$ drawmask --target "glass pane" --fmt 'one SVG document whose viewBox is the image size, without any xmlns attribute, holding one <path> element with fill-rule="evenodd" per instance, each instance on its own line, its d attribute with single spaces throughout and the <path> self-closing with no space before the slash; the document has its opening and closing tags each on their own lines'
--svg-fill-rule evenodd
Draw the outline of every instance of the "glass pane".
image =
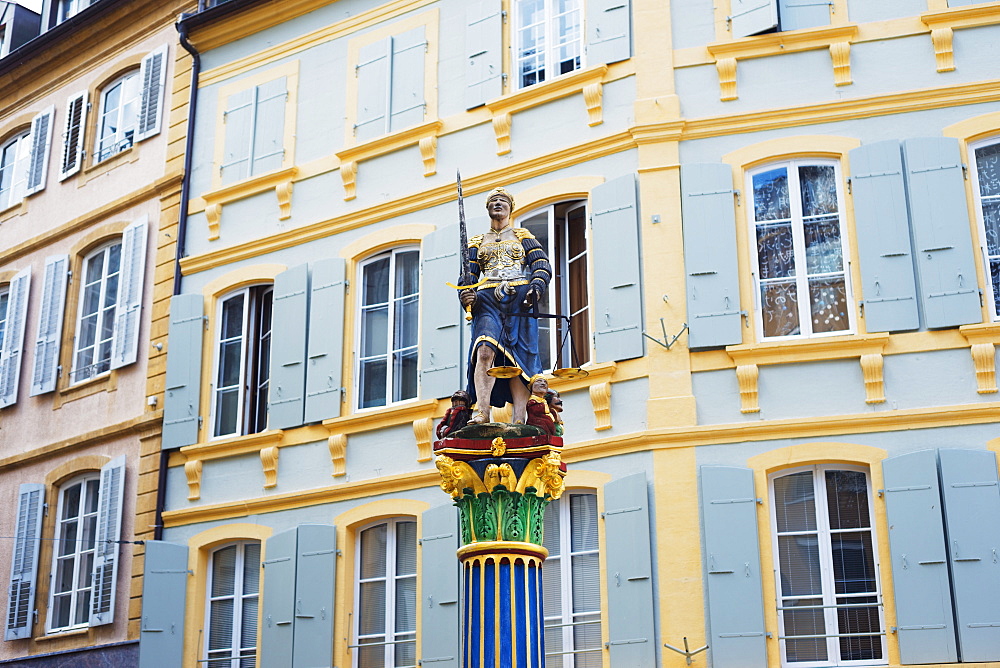
<svg viewBox="0 0 1000 668">
<path fill-rule="evenodd" d="M 416 627 L 416 577 L 409 577 L 396 580 L 395 623 L 395 633 L 415 631 Z"/>
<path fill-rule="evenodd" d="M 858 471 L 831 471 L 825 471 L 827 496 L 831 529 L 870 528 L 870 514 L 868 504 L 868 486 L 866 473 Z"/>
<path fill-rule="evenodd" d="M 98 509 L 98 505 L 100 481 L 96 478 L 94 478 L 85 482 L 86 488 L 85 513 L 96 513 Z"/>
<path fill-rule="evenodd" d="M 66 519 L 78 517 L 82 487 L 82 483 L 77 483 L 66 488 L 63 493 L 63 506 L 62 519 Z"/>
<path fill-rule="evenodd" d="M 359 668 L 383 668 L 385 665 L 385 650 L 384 646 L 380 646 L 369 648 L 358 648 L 358 664 Z M 363 644 L 366 641 L 362 639 L 358 642 Z"/>
<path fill-rule="evenodd" d="M 760 284 L 761 296 L 761 306 L 763 322 L 763 337 L 789 336 L 799 334 L 800 330 L 797 296 L 797 288 L 794 280 L 764 283 Z"/>
<path fill-rule="evenodd" d="M 101 251 L 87 260 L 85 281 L 85 285 L 89 285 L 98 281 L 102 277 L 105 256 L 105 252 Z"/>
<path fill-rule="evenodd" d="M 260 543 L 249 543 L 244 545 L 243 593 L 244 594 L 254 594 L 259 592 L 259 582 L 261 569 L 260 564 Z"/>
<path fill-rule="evenodd" d="M 758 225 L 756 230 L 757 240 L 759 276 L 761 280 L 792 277 L 796 274 L 792 230 L 790 223 L 777 223 L 765 225 Z"/>
<path fill-rule="evenodd" d="M 244 295 L 240 294 L 224 301 L 222 309 L 222 326 L 221 339 L 228 339 L 242 337 Z"/>
<path fill-rule="evenodd" d="M 809 284 L 812 326 L 814 333 L 841 331 L 848 329 L 846 286 L 843 276 L 816 278 L 809 279 Z"/>
<path fill-rule="evenodd" d="M 975 152 L 980 194 L 984 197 L 1000 195 L 1000 143 L 978 148 Z"/>
<path fill-rule="evenodd" d="M 238 546 L 232 545 L 213 552 L 212 569 L 212 579 L 211 596 L 213 597 L 233 595 L 235 590 L 236 561 Z"/>
<path fill-rule="evenodd" d="M 71 594 L 66 594 L 61 596 L 57 596 L 53 598 L 54 609 L 52 614 L 53 622 L 53 627 L 58 628 L 66 627 L 70 624 L 71 602 Z"/>
<path fill-rule="evenodd" d="M 543 615 L 547 618 L 553 616 L 561 616 L 562 596 L 561 559 L 549 557 L 543 564 L 542 576 L 543 588 Z"/>
<path fill-rule="evenodd" d="M 598 523 L 596 495 L 592 494 L 571 494 L 570 499 L 571 530 L 571 550 L 575 552 L 586 550 L 598 550 Z"/>
<path fill-rule="evenodd" d="M 577 616 L 574 621 L 579 624 L 573 628 L 574 648 L 578 651 L 593 648 L 594 652 L 579 653 L 575 655 L 575 668 L 601 668 L 601 628 L 599 615 Z M 581 622 L 598 622 L 590 624 L 581 624 Z"/>
<path fill-rule="evenodd" d="M 88 551 L 79 556 L 80 562 L 80 566 L 77 570 L 77 580 L 75 588 L 78 589 L 88 588 L 92 586 L 94 559 L 94 551 Z"/>
<path fill-rule="evenodd" d="M 781 597 L 813 595 L 820 595 L 822 591 L 818 544 L 818 538 L 815 534 L 778 536 Z"/>
<path fill-rule="evenodd" d="M 586 252 L 586 207 L 579 206 L 570 211 L 567 215 L 567 235 L 568 257 L 572 259 L 581 254 Z"/>
<path fill-rule="evenodd" d="M 378 581 L 366 582 L 359 584 L 360 594 L 359 606 L 360 610 L 359 621 L 359 635 L 385 634 L 386 600 L 386 588 L 384 579 Z"/>
<path fill-rule="evenodd" d="M 361 387 L 361 401 L 360 406 L 363 408 L 386 405 L 386 381 L 387 371 L 385 357 L 362 362 L 360 383 Z"/>
<path fill-rule="evenodd" d="M 258 631 L 257 627 L 258 617 L 258 599 L 255 597 L 243 599 L 243 603 L 241 633 L 241 647 L 255 647 L 257 643 L 257 639 Z"/>
<path fill-rule="evenodd" d="M 55 592 L 59 593 L 70 592 L 73 588 L 73 576 L 75 560 L 72 556 L 58 560 L 55 582 Z M 65 543 L 71 545 L 70 543 Z"/>
<path fill-rule="evenodd" d="M 838 212 L 835 168 L 831 165 L 813 165 L 799 167 L 799 177 L 801 193 L 802 211 L 804 217 L 814 216 L 834 213 Z"/>
<path fill-rule="evenodd" d="M 377 577 L 386 577 L 386 554 L 387 524 L 380 524 L 361 531 L 361 553 L 360 578 L 365 579 Z"/>
<path fill-rule="evenodd" d="M 990 256 L 1000 255 L 1000 198 L 988 200 L 983 202 L 982 209 L 985 231 L 985 236 L 987 251 Z"/>
<path fill-rule="evenodd" d="M 545 511 L 544 515 L 543 536 L 543 545 L 549 552 L 550 558 L 559 556 L 560 552 L 560 507 L 563 502 L 562 500 L 554 500 L 549 505 Z"/>
<path fill-rule="evenodd" d="M 876 588 L 876 577 L 870 532 L 835 533 L 831 537 L 831 544 L 835 589 L 837 594 L 860 593 L 874 592 Z"/>
<path fill-rule="evenodd" d="M 416 523 L 411 521 L 396 522 L 396 576 L 416 574 Z"/>
<path fill-rule="evenodd" d="M 237 432 L 237 421 L 239 401 L 239 396 L 238 389 L 224 390 L 217 393 L 216 420 L 215 435 L 231 434 Z"/>
<path fill-rule="evenodd" d="M 383 306 L 362 311 L 362 342 L 361 353 L 364 358 L 376 355 L 383 355 L 387 352 L 388 340 L 388 306 Z"/>
<path fill-rule="evenodd" d="M 557 629 L 547 629 L 544 633 L 544 648 L 546 655 L 545 664 L 546 668 L 563 668 L 566 664 L 561 653 L 563 650 L 563 639 L 562 628 Z"/>
<path fill-rule="evenodd" d="M 417 348 L 404 353 L 394 355 L 394 390 L 393 401 L 400 401 L 417 397 Z"/>
<path fill-rule="evenodd" d="M 91 598 L 91 590 L 87 589 L 82 591 L 78 592 L 74 617 L 70 622 L 74 624 L 86 623 L 89 619 Z"/>
<path fill-rule="evenodd" d="M 816 529 L 816 520 L 813 475 L 809 470 L 776 478 L 773 482 L 777 528 L 778 533 L 784 533 L 792 531 L 810 531 Z"/>
<path fill-rule="evenodd" d="M 228 649 L 232 647 L 233 639 L 234 603 L 233 599 L 224 599 L 211 602 L 210 607 L 209 641 L 208 645 L 209 650 Z"/>
<path fill-rule="evenodd" d="M 394 651 L 395 657 L 394 664 L 395 668 L 408 668 L 417 666 L 415 635 L 409 634 L 402 636 L 398 636 Z M 397 642 L 403 640 L 413 640 L 410 642 Z"/>
<path fill-rule="evenodd" d="M 790 211 L 787 170 L 784 166 L 756 174 L 752 178 L 754 201 L 754 216 L 756 221 L 784 220 L 790 218 Z"/>
<path fill-rule="evenodd" d="M 240 369 L 242 358 L 242 339 L 236 339 L 220 344 L 220 362 L 218 383 L 219 387 L 231 387 L 240 385 Z"/>
<path fill-rule="evenodd" d="M 597 553 L 572 556 L 573 613 L 600 611 L 600 582 L 599 557 Z"/>
<path fill-rule="evenodd" d="M 388 256 L 366 264 L 363 270 L 363 305 L 381 304 L 387 302 L 389 297 L 389 277 L 390 259 Z"/>
<path fill-rule="evenodd" d="M 1000 260 L 994 260 L 990 262 L 990 267 L 991 277 L 994 294 L 994 312 L 1000 315 Z"/>
<path fill-rule="evenodd" d="M 839 217 L 828 217 L 804 221 L 804 231 L 807 274 L 843 272 L 843 258 Z"/>
<path fill-rule="evenodd" d="M 83 298 L 82 313 L 86 317 L 97 313 L 99 309 L 100 287 L 100 283 L 98 282 L 86 286 L 83 293 Z"/>
<path fill-rule="evenodd" d="M 118 284 L 119 274 L 115 273 L 108 276 L 106 283 L 104 301 L 102 305 L 105 308 L 114 306 L 117 302 L 118 290 Z"/>
<path fill-rule="evenodd" d="M 784 632 L 785 636 L 800 635 L 822 635 L 826 634 L 824 610 L 820 609 L 809 609 L 805 610 L 783 610 Z M 811 639 L 796 640 L 790 639 L 785 641 L 786 660 L 790 663 L 812 661 L 827 661 L 827 641 L 822 638 Z M 809 599 L 799 602 L 805 606 L 814 606 L 823 604 L 821 599 Z M 785 602 L 785 607 L 790 604 Z"/>
<path fill-rule="evenodd" d="M 395 294 L 396 299 L 403 296 L 418 294 L 419 289 L 419 252 L 414 250 L 398 253 L 396 255 Z"/>
<path fill-rule="evenodd" d="M 839 633 L 845 634 L 866 633 L 881 634 L 881 624 L 879 611 L 877 606 L 858 606 L 860 607 L 841 608 L 837 610 Z M 880 634 L 867 637 L 840 638 L 839 643 L 842 660 L 870 660 L 882 658 L 882 640 Z M 873 603 L 877 602 L 873 596 L 862 599 L 838 599 L 838 604 L 848 604 L 856 602 Z"/>
<path fill-rule="evenodd" d="M 394 317 L 394 350 L 417 345 L 418 339 L 418 297 L 413 296 L 396 301 Z"/>
</svg>

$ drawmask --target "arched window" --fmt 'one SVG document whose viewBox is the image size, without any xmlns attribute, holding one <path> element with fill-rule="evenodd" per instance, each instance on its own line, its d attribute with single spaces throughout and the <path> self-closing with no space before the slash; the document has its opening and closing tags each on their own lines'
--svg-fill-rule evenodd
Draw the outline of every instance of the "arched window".
<svg viewBox="0 0 1000 668">
<path fill-rule="evenodd" d="M 254 668 L 257 664 L 259 587 L 261 569 L 260 542 L 240 542 L 219 548 L 212 552 L 208 571 L 205 634 L 204 665 L 210 668 Z"/>
<path fill-rule="evenodd" d="M 56 523 L 49 609 L 47 627 L 50 632 L 88 625 L 92 607 L 93 575 L 99 507 L 100 476 L 96 472 L 74 478 L 60 487 Z"/>
<path fill-rule="evenodd" d="M 973 163 L 974 187 L 984 267 L 989 293 L 987 297 L 991 315 L 994 320 L 1000 319 L 1000 139 L 994 137 L 972 146 L 974 157 Z"/>
<path fill-rule="evenodd" d="M 0 145 L 0 210 L 18 203 L 25 196 L 27 188 L 28 168 L 31 152 L 30 132 L 26 130 L 17 133 Z"/>
<path fill-rule="evenodd" d="M 135 69 L 123 75 L 108 85 L 101 91 L 100 104 L 100 114 L 98 118 L 98 132 L 95 149 L 95 162 L 99 162 L 132 146 L 135 140 L 142 94 L 139 70 Z"/>
<path fill-rule="evenodd" d="M 84 260 L 77 333 L 75 341 L 74 360 L 71 381 L 76 382 L 85 380 L 110 370 L 119 294 L 122 243 L 119 239 L 90 253 Z"/>
</svg>

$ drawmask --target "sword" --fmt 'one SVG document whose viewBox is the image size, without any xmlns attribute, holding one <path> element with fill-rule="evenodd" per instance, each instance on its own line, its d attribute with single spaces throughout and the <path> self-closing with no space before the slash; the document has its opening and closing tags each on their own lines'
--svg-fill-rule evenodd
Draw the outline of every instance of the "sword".
<svg viewBox="0 0 1000 668">
<path fill-rule="evenodd" d="M 447 283 L 448 286 L 458 290 L 469 289 L 473 289 L 485 281 L 485 278 L 475 283 L 473 277 L 468 271 L 469 257 L 467 233 L 467 229 L 464 208 L 464 203 L 460 171 L 457 170 L 457 183 L 459 218 L 460 246 L 460 264 L 459 283 L 467 283 L 464 285 L 454 285 Z M 467 321 L 472 321 L 471 304 L 465 307 Z"/>
</svg>

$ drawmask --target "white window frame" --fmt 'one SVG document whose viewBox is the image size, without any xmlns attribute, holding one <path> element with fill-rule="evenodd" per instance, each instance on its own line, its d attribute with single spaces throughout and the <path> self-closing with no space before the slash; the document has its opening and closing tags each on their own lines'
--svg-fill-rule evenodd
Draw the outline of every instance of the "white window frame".
<svg viewBox="0 0 1000 668">
<path fill-rule="evenodd" d="M 997 301 L 1000 285 L 994 285 L 990 266 L 991 260 L 988 247 L 983 209 L 983 199 L 981 193 L 976 150 L 994 145 L 1000 147 L 1000 136 L 993 136 L 986 139 L 969 144 L 968 148 L 969 154 L 968 162 L 970 166 L 977 224 L 979 236 L 980 258 L 984 271 L 984 276 L 987 289 L 985 300 L 988 304 L 991 320 L 1000 320 L 1000 313 L 997 308 Z M 1000 202 L 1000 196 L 990 196 L 989 202 Z M 991 257 L 1000 263 L 1000 254 Z"/>
<path fill-rule="evenodd" d="M 246 546 L 251 545 L 262 547 L 257 541 L 241 541 L 224 545 L 213 549 L 208 560 L 205 595 L 205 630 L 203 644 L 201 651 L 203 659 L 202 665 L 217 667 L 228 660 L 231 668 L 240 668 L 241 659 L 251 658 L 257 663 L 261 630 L 259 622 L 260 608 L 260 587 L 261 579 L 259 575 L 257 592 L 248 593 L 244 591 L 244 577 L 246 561 Z M 233 599 L 232 643 L 228 649 L 231 657 L 218 657 L 209 661 L 209 652 L 212 622 L 211 605 L 214 600 L 223 600 L 229 598 Z M 231 547 L 236 547 L 236 553 L 233 594 L 212 597 L 214 561 L 218 552 Z M 258 600 L 257 641 L 254 647 L 240 647 L 243 623 L 244 602 L 250 599 Z M 260 549 L 257 558 L 259 564 L 261 560 Z M 251 650 L 253 654 L 241 654 Z M 227 650 L 214 650 L 218 652 Z"/>
<path fill-rule="evenodd" d="M 419 266 L 420 258 L 418 246 L 401 246 L 372 256 L 359 263 L 357 272 L 358 298 L 357 311 L 358 315 L 355 333 L 357 342 L 354 369 L 356 398 L 354 402 L 356 412 L 384 409 L 388 406 L 416 400 L 420 397 L 419 347 L 420 307 Z M 379 308 L 387 306 L 387 327 L 386 354 L 363 356 L 364 346 L 365 309 Z M 362 385 L 362 365 L 366 361 L 382 358 L 386 358 L 386 391 L 383 404 L 363 407 L 364 393 Z M 396 315 L 393 306 L 396 302 L 415 297 L 418 322 L 414 324 L 418 339 L 413 345 L 395 348 L 393 336 L 396 330 Z M 366 267 L 375 262 L 383 260 L 389 256 L 389 280 L 388 301 L 364 305 L 365 291 L 364 272 Z M 417 383 L 413 396 L 396 399 L 393 356 L 412 353 L 418 365 L 416 373 Z M 399 296 L 395 294 L 397 257 L 408 252 L 417 252 L 417 272 L 416 291 L 409 295 Z"/>
<path fill-rule="evenodd" d="M 56 23 L 58 24 L 68 20 L 96 2 L 98 0 L 57 0 L 56 17 Z"/>
<path fill-rule="evenodd" d="M 521 89 L 546 82 L 568 73 L 558 73 L 559 61 L 558 52 L 560 46 L 576 43 L 578 50 L 579 65 L 571 71 L 579 71 L 585 67 L 585 8 L 583 0 L 576 0 L 577 6 L 572 11 L 579 13 L 579 20 L 577 24 L 577 38 L 561 42 L 562 36 L 558 34 L 558 20 L 561 15 L 557 14 L 554 6 L 557 0 L 515 0 L 512 6 L 511 39 L 513 44 L 511 69 L 516 89 Z M 540 73 L 541 80 L 527 84 L 523 83 L 521 65 L 527 59 L 522 57 L 522 31 L 519 27 L 519 13 L 522 2 L 543 2 L 543 21 L 532 25 L 543 25 L 544 42 L 541 68 L 535 71 Z"/>
<path fill-rule="evenodd" d="M 8 282 L 7 284 L 0 285 L 0 304 L 2 304 L 2 308 L 0 308 L 0 357 L 2 357 L 3 352 L 7 346 L 7 333 L 10 322 L 10 310 L 12 305 L 10 301 L 10 290 L 11 286 Z"/>
<path fill-rule="evenodd" d="M 802 466 L 779 471 L 768 475 L 768 491 L 772 508 L 770 523 L 776 590 L 778 629 L 781 665 L 790 668 L 812 668 L 838 666 L 870 667 L 888 664 L 887 632 L 882 604 L 882 589 L 878 539 L 875 523 L 875 509 L 872 491 L 872 479 L 868 467 L 834 463 Z M 814 488 L 816 531 L 819 555 L 822 594 L 815 596 L 800 595 L 786 597 L 791 600 L 804 599 L 823 599 L 826 632 L 839 633 L 836 604 L 837 598 L 875 598 L 877 602 L 860 604 L 856 607 L 873 607 L 878 610 L 881 632 L 870 634 L 881 638 L 882 659 L 839 660 L 838 637 L 827 637 L 827 661 L 802 661 L 790 662 L 786 660 L 785 626 L 782 611 L 781 573 L 777 521 L 778 506 L 775 498 L 774 481 L 785 476 L 811 471 Z M 872 593 L 856 594 L 836 594 L 834 581 L 831 537 L 833 533 L 860 533 L 867 529 L 861 528 L 830 530 L 825 474 L 828 471 L 848 471 L 859 472 L 865 474 L 869 517 L 868 531 L 871 537 L 876 591 Z M 784 534 L 805 533 L 815 533 L 813 531 L 791 532 Z"/>
<path fill-rule="evenodd" d="M 0 145 L 0 187 L 2 187 L 4 176 L 11 174 L 8 187 L 0 191 L 0 211 L 16 205 L 22 201 L 27 193 L 28 174 L 32 147 L 32 136 L 29 128 L 16 133 Z M 8 162 L 3 161 L 7 153 L 12 150 L 12 159 Z"/>
<path fill-rule="evenodd" d="M 121 272 L 123 259 L 121 254 L 122 246 L 122 238 L 105 244 L 85 256 L 81 264 L 79 295 L 70 379 L 71 384 L 79 383 L 110 372 L 112 365 L 112 357 L 115 346 L 115 337 L 119 335 L 115 323 L 120 303 Z M 87 266 L 94 259 L 103 253 L 98 302 L 97 321 L 94 334 L 94 341 L 84 348 L 94 348 L 89 364 L 83 365 L 78 364 L 81 351 L 82 322 L 84 317 L 85 293 L 88 286 L 86 282 Z M 108 270 L 108 260 L 111 248 L 119 246 L 119 260 L 118 269 L 114 273 L 117 277 L 114 307 L 109 313 L 102 305 L 106 302 L 109 275 Z M 102 343 L 99 338 L 107 320 L 111 320 L 112 338 L 107 339 L 108 355 L 104 360 L 96 359 Z M 104 363 L 108 367 L 99 371 L 94 370 L 95 366 Z"/>
<path fill-rule="evenodd" d="M 96 557 L 96 543 L 98 519 L 100 512 L 98 503 L 100 495 L 100 472 L 93 472 L 77 476 L 62 484 L 59 489 L 50 579 L 51 585 L 48 598 L 48 606 L 46 624 L 46 633 L 53 633 L 78 628 L 89 627 L 93 601 L 93 562 Z M 72 583 L 79 583 L 81 576 L 91 582 L 88 586 L 71 588 L 69 601 L 70 623 L 62 626 L 56 626 L 56 597 L 66 593 L 56 591 L 59 568 L 59 562 L 68 558 L 74 559 Z M 77 515 L 75 521 L 77 525 L 76 544 L 70 553 L 60 556 L 64 527 L 67 523 L 62 520 L 66 502 L 65 498 L 67 491 L 79 484 L 81 491 Z M 82 619 L 75 619 L 76 615 L 78 596 L 89 590 L 91 597 L 84 609 Z M 81 537 L 85 536 L 84 525 L 87 520 L 92 520 L 93 526 L 89 547 Z M 88 489 L 93 489 L 93 512 L 85 512 Z M 90 568 L 85 571 L 80 570 L 88 553 L 91 558 Z"/>
<path fill-rule="evenodd" d="M 142 81 L 140 75 L 140 69 L 136 68 L 128 71 L 101 89 L 99 112 L 96 124 L 96 135 L 94 139 L 94 164 L 102 162 L 133 146 L 137 140 L 138 127 L 141 112 L 142 92 Z M 117 125 L 114 133 L 108 136 L 110 140 L 106 142 L 102 136 L 105 123 L 105 117 L 110 112 L 107 108 L 107 97 L 113 90 L 121 86 L 121 97 L 114 111 Z M 132 108 L 131 118 L 126 117 L 125 110 L 130 103 Z M 131 98 L 125 98 L 129 88 L 133 88 Z"/>
<path fill-rule="evenodd" d="M 850 335 L 856 333 L 856 323 L 851 271 L 851 240 L 847 226 L 845 202 L 841 166 L 839 160 L 806 157 L 767 163 L 746 171 L 747 229 L 755 315 L 755 328 L 758 341 L 775 341 Z M 810 301 L 799 300 L 799 333 L 789 335 L 764 337 L 764 317 L 761 293 L 754 200 L 753 177 L 757 174 L 784 167 L 788 176 L 789 200 L 796 272 L 795 276 L 797 296 L 809 295 L 804 231 L 798 168 L 806 166 L 830 166 L 834 167 L 839 222 L 843 273 L 845 285 L 845 310 L 849 325 L 844 329 L 835 331 L 814 333 Z"/>
</svg>

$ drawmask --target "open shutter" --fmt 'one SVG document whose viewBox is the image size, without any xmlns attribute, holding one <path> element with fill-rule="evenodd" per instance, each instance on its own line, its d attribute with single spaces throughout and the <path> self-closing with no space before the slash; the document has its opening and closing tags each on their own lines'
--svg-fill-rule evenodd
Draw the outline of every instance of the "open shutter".
<svg viewBox="0 0 1000 668">
<path fill-rule="evenodd" d="M 284 160 L 284 137 L 285 113 L 288 94 L 287 89 L 287 76 L 279 78 L 262 84 L 257 87 L 256 111 L 253 138 L 253 155 L 252 174 L 256 175 L 281 168 Z"/>
<path fill-rule="evenodd" d="M 222 184 L 235 182 L 247 178 L 250 174 L 250 161 L 255 109 L 256 86 L 232 94 L 226 101 L 226 110 L 224 114 L 225 135 L 223 160 L 220 166 Z"/>
<path fill-rule="evenodd" d="M 167 46 L 165 44 L 142 59 L 140 70 L 140 80 L 142 87 L 140 107 L 136 135 L 136 141 L 140 141 L 160 133 L 167 64 Z"/>
<path fill-rule="evenodd" d="M 631 11 L 630 0 L 586 0 L 586 26 L 587 34 L 586 49 L 588 66 L 603 63 L 609 64 L 631 58 Z"/>
<path fill-rule="evenodd" d="M 885 488 L 883 493 L 886 505 L 901 661 L 905 664 L 948 663 L 957 661 L 955 635 L 937 468 L 937 453 L 933 450 L 925 450 L 885 459 L 882 463 Z"/>
<path fill-rule="evenodd" d="M 941 482 L 950 551 L 952 579 L 961 658 L 963 662 L 983 662 L 1000 661 L 1000 551 L 1000 487 L 998 480 L 996 455 L 991 451 L 979 450 L 940 449 Z"/>
<path fill-rule="evenodd" d="M 456 554 L 459 547 L 457 509 L 450 503 L 432 508 L 422 514 L 421 531 L 421 581 L 423 608 L 421 627 L 423 657 L 419 664 L 433 666 L 437 668 L 459 668 L 460 627 L 459 582 L 460 573 Z"/>
<path fill-rule="evenodd" d="M 832 2 L 821 0 L 778 0 L 778 6 L 780 21 L 780 30 L 787 31 L 829 25 L 831 18 Z"/>
<path fill-rule="evenodd" d="M 92 581 L 93 585 L 91 600 L 90 626 L 97 626 L 112 623 L 114 617 L 117 569 L 120 549 L 121 525 L 126 464 L 124 454 L 103 466 L 101 470 L 95 550 Z"/>
<path fill-rule="evenodd" d="M 198 441 L 199 422 L 200 382 L 204 326 L 203 297 L 199 294 L 173 295 L 170 304 L 170 319 L 163 424 L 162 447 L 168 449 L 193 444 Z"/>
<path fill-rule="evenodd" d="M 60 348 L 68 279 L 68 254 L 46 257 L 42 302 L 34 351 L 33 368 L 30 395 L 34 396 L 53 391 L 58 377 L 58 358 Z"/>
<path fill-rule="evenodd" d="M 273 429 L 283 429 L 302 425 L 304 417 L 306 367 L 305 363 L 309 288 L 308 265 L 302 264 L 282 272 L 276 276 L 274 281 L 270 367 L 270 388 L 268 400 L 269 427 Z"/>
<path fill-rule="evenodd" d="M 297 541 L 297 528 L 292 528 L 276 534 L 266 540 L 265 559 L 262 563 L 264 580 L 263 584 L 261 645 L 259 649 L 260 665 L 270 668 L 292 668 L 295 613 Z"/>
<path fill-rule="evenodd" d="M 858 147 L 849 153 L 851 179 L 864 299 L 864 317 L 867 332 L 885 332 L 918 329 L 919 325 L 913 260 L 901 155 L 898 140 L 888 140 Z"/>
<path fill-rule="evenodd" d="M 16 402 L 20 371 L 30 282 L 31 268 L 26 267 L 11 279 L 8 296 L 6 332 L 3 337 L 0 353 L 0 408 L 12 405 Z"/>
<path fill-rule="evenodd" d="M 759 547 L 757 529 L 757 498 L 754 490 L 753 471 L 745 468 L 717 466 L 704 466 L 700 468 L 702 515 L 704 530 L 709 616 L 711 631 L 709 644 L 713 668 L 725 668 L 767 664 Z"/>
<path fill-rule="evenodd" d="M 13 545 L 5 640 L 16 640 L 30 637 L 34 614 L 34 601 L 39 550 L 42 527 L 45 485 L 36 483 L 20 484 L 19 490 L 17 516 Z"/>
<path fill-rule="evenodd" d="M 343 328 L 346 284 L 345 277 L 345 259 L 333 258 L 313 262 L 309 310 L 308 361 L 304 418 L 307 424 L 339 416 L 341 411 L 341 393 L 343 354 Z"/>
<path fill-rule="evenodd" d="M 135 362 L 137 357 L 145 268 L 148 227 L 148 218 L 144 215 L 125 229 L 122 238 L 121 264 L 118 303 L 115 320 L 115 327 L 111 368 L 119 368 Z"/>
<path fill-rule="evenodd" d="M 54 107 L 50 106 L 34 117 L 31 124 L 31 152 L 28 167 L 26 196 L 43 190 L 46 186 L 47 168 L 52 136 L 52 126 L 54 118 Z"/>
<path fill-rule="evenodd" d="M 466 107 L 470 109 L 483 105 L 486 101 L 501 96 L 503 92 L 502 53 L 502 9 L 500 0 L 483 0 L 466 5 L 466 55 L 468 61 L 466 71 Z"/>
<path fill-rule="evenodd" d="M 392 50 L 390 97 L 390 116 L 389 131 L 394 132 L 423 122 L 425 113 L 425 63 L 427 48 L 424 25 L 391 38 Z"/>
<path fill-rule="evenodd" d="M 681 165 L 682 208 L 685 272 L 687 276 L 687 304 L 690 348 L 717 347 L 742 343 L 742 330 L 732 172 L 730 165 L 721 163 L 691 164 Z"/>
<path fill-rule="evenodd" d="M 447 397 L 464 385 L 459 364 L 460 359 L 465 353 L 461 345 L 461 325 L 464 312 L 455 294 L 448 294 L 443 302 L 433 306 L 426 302 L 421 315 L 420 366 L 420 393 L 424 399 Z M 452 225 L 431 233 L 423 239 L 420 256 L 421 260 L 422 292 L 426 294 L 445 289 L 444 283 L 455 281 L 461 265 L 458 252 L 459 236 L 457 225 Z"/>
<path fill-rule="evenodd" d="M 623 360 L 642 356 L 644 351 L 642 332 L 643 311 L 642 306 L 639 225 L 635 178 L 632 173 L 595 187 L 592 193 L 592 238 L 594 278 L 594 309 L 596 362 Z"/>
<path fill-rule="evenodd" d="M 956 138 L 917 138 L 904 141 L 910 211 L 916 250 L 922 301 L 927 328 L 939 328 L 981 322 L 982 316 L 970 227 L 970 216 L 966 196 L 961 152 Z"/>
<path fill-rule="evenodd" d="M 612 666 L 652 667 L 656 665 L 656 655 L 650 534 L 646 478 L 643 472 L 607 483 L 604 488 L 606 554 L 609 643 L 608 647 Z"/>
<path fill-rule="evenodd" d="M 359 51 L 359 61 L 356 69 L 358 100 L 357 118 L 354 130 L 358 142 L 363 142 L 386 133 L 388 126 L 387 118 L 388 110 L 388 84 L 391 38 L 386 38 L 361 47 Z"/>
<path fill-rule="evenodd" d="M 294 640 L 293 649 L 293 666 L 316 667 L 333 665 L 333 622 L 335 602 L 335 579 L 337 552 L 336 543 L 336 529 L 333 525 L 321 524 L 303 524 L 298 526 L 296 559 Z"/>
<path fill-rule="evenodd" d="M 185 605 L 188 574 L 188 546 L 160 541 L 146 540 L 145 547 L 142 600 L 147 603 L 142 606 L 140 633 L 139 663 L 138 668 L 175 668 L 183 664 Z"/>
<path fill-rule="evenodd" d="M 731 34 L 735 38 L 744 37 L 761 33 L 778 27 L 778 0 L 731 0 L 731 13 L 729 17 Z"/>
<path fill-rule="evenodd" d="M 84 140 L 88 100 L 88 91 L 84 90 L 71 96 L 68 101 L 65 128 L 63 139 L 63 151 L 59 177 L 60 181 L 80 171 L 84 156 Z"/>
</svg>

